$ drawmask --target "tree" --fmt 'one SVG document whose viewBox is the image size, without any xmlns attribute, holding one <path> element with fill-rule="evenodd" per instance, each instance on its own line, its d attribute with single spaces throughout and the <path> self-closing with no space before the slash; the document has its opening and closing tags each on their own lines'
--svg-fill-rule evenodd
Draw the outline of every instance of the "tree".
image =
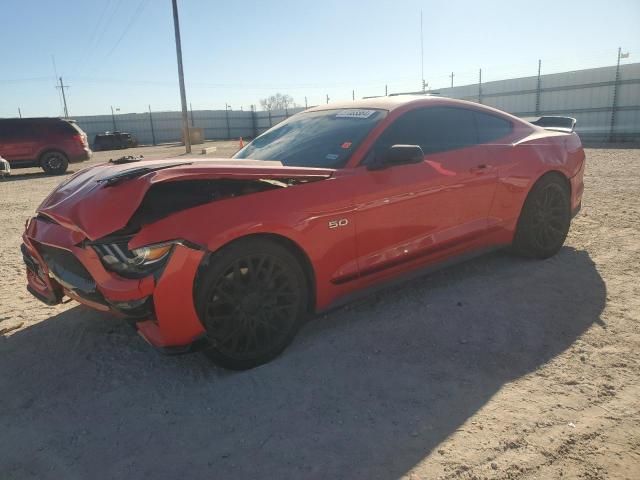
<svg viewBox="0 0 640 480">
<path fill-rule="evenodd" d="M 277 93 L 259 101 L 263 110 L 283 110 L 289 108 L 293 108 L 297 106 L 294 100 L 290 95 L 286 94 Z"/>
</svg>

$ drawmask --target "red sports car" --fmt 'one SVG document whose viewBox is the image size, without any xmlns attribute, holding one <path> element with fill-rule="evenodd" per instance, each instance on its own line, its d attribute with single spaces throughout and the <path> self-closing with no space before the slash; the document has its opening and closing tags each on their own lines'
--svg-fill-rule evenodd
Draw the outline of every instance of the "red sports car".
<svg viewBox="0 0 640 480">
<path fill-rule="evenodd" d="M 149 343 L 167 352 L 182 352 L 202 347 L 220 366 L 244 370 L 274 359 L 292 340 L 307 314 L 325 310 L 385 284 L 489 249 L 507 247 L 527 257 L 545 258 L 557 253 L 581 204 L 585 155 L 571 118 L 543 117 L 534 124 L 479 104 L 432 96 L 395 96 L 317 107 L 295 115 L 258 137 L 230 159 L 210 160 L 182 159 L 131 162 L 131 158 L 82 170 L 59 185 L 41 204 L 35 217 L 27 222 L 22 250 L 27 268 L 28 290 L 37 298 L 53 306 L 66 296 L 99 310 L 110 311 L 131 320 Z"/>
</svg>

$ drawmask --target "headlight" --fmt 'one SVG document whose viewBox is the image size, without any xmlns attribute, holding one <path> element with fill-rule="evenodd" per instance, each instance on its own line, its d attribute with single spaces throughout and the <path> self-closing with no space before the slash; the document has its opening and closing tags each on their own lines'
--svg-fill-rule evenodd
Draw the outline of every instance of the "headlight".
<svg viewBox="0 0 640 480">
<path fill-rule="evenodd" d="M 91 245 L 98 254 L 103 264 L 107 270 L 113 271 L 125 277 L 134 278 L 138 278 L 149 275 L 163 266 L 167 259 L 175 243 L 171 242 L 151 245 L 131 250 L 127 247 L 129 239 L 115 242 L 95 244 Z"/>
<path fill-rule="evenodd" d="M 163 259 L 170 251 L 173 245 L 174 244 L 167 244 L 163 245 L 156 245 L 148 246 L 132 250 L 132 252 L 135 256 L 132 261 L 137 265 L 142 265 L 154 263 Z"/>
</svg>

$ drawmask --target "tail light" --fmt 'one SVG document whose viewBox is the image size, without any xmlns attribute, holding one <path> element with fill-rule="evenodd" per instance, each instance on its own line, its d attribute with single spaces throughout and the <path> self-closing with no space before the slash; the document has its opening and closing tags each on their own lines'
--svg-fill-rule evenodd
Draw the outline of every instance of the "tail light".
<svg viewBox="0 0 640 480">
<path fill-rule="evenodd" d="M 73 136 L 74 140 L 75 141 L 84 147 L 85 147 L 88 145 L 87 140 L 87 138 L 85 134 L 78 134 Z"/>
</svg>

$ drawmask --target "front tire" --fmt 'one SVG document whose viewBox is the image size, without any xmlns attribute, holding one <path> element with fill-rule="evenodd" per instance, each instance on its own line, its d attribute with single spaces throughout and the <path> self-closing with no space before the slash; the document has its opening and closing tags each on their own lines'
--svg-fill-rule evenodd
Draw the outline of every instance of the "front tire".
<svg viewBox="0 0 640 480">
<path fill-rule="evenodd" d="M 44 153 L 41 157 L 40 162 L 41 166 L 45 173 L 52 175 L 58 175 L 63 174 L 67 171 L 68 165 L 68 159 L 66 155 L 61 152 L 57 151 L 51 151 Z"/>
<path fill-rule="evenodd" d="M 196 305 L 200 319 L 205 327 L 210 346 L 205 352 L 215 363 L 227 369 L 238 370 L 249 369 L 268 362 L 277 356 L 292 342 L 307 312 L 309 293 L 305 274 L 296 257 L 288 250 L 276 242 L 263 239 L 245 239 L 232 243 L 210 256 L 207 268 L 198 279 L 195 294 Z"/>
<path fill-rule="evenodd" d="M 553 174 L 542 177 L 534 186 L 527 197 L 520 215 L 512 247 L 514 252 L 524 257 L 543 259 L 553 256 L 560 250 L 563 245 L 569 230 L 571 217 L 570 192 L 565 182 L 559 176 Z"/>
</svg>

